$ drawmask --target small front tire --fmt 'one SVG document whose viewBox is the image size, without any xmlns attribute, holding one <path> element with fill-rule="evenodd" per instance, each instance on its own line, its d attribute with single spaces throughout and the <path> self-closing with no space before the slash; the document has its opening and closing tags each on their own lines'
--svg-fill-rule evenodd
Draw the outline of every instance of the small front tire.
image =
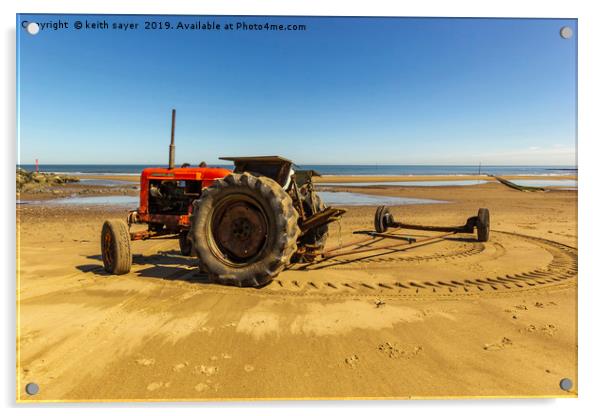
<svg viewBox="0 0 602 416">
<path fill-rule="evenodd" d="M 104 268 L 108 273 L 118 275 L 126 274 L 130 271 L 132 263 L 132 257 L 130 243 L 130 237 L 128 228 L 125 222 L 120 220 L 106 220 L 103 225 L 101 235 L 101 251 Z"/>
</svg>

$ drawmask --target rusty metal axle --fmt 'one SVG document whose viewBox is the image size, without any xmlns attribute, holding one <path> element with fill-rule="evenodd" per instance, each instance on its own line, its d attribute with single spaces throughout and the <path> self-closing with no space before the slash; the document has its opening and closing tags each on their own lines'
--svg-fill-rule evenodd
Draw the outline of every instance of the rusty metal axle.
<svg viewBox="0 0 602 416">
<path fill-rule="evenodd" d="M 485 208 L 481 208 L 476 216 L 469 217 L 464 225 L 460 226 L 437 226 L 410 224 L 402 222 L 396 221 L 387 206 L 379 206 L 376 211 L 374 219 L 374 223 L 377 234 L 384 234 L 390 228 L 439 232 L 473 233 L 476 227 L 479 241 L 487 241 L 489 236 L 489 211 Z"/>
<path fill-rule="evenodd" d="M 469 217 L 463 226 L 429 226 L 403 223 L 395 221 L 387 206 L 379 206 L 375 214 L 374 223 L 376 231 L 357 231 L 353 234 L 362 234 L 370 236 L 364 239 L 353 241 L 344 245 L 322 252 L 322 259 L 325 260 L 337 257 L 377 251 L 401 251 L 441 241 L 450 236 L 459 233 L 473 233 L 477 228 L 477 240 L 483 242 L 489 239 L 489 211 L 485 208 L 480 208 L 477 216 Z M 419 239 L 407 236 L 395 234 L 395 232 L 402 229 L 429 231 L 444 233 L 433 236 Z M 384 240 L 382 239 L 403 240 L 403 242 L 382 246 L 360 247 L 370 241 L 374 242 Z M 387 232 L 390 227 L 398 230 L 391 232 Z M 348 248 L 354 246 L 357 248 Z"/>
</svg>

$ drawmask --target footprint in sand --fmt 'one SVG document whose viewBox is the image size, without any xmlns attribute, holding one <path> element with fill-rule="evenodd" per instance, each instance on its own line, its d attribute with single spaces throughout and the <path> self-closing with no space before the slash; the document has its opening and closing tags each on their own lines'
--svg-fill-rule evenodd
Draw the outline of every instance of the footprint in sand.
<svg viewBox="0 0 602 416">
<path fill-rule="evenodd" d="M 543 308 L 547 306 L 555 306 L 558 305 L 554 302 L 553 301 L 547 302 L 545 304 L 542 302 L 536 301 L 538 302 L 535 302 L 534 306 L 539 308 Z"/>
<path fill-rule="evenodd" d="M 217 366 L 211 366 L 199 365 L 194 367 L 193 373 L 195 374 L 212 375 L 216 374 L 219 370 Z"/>
<path fill-rule="evenodd" d="M 142 358 L 135 360 L 136 363 L 143 366 L 150 366 L 155 364 L 155 359 L 149 358 Z"/>
<path fill-rule="evenodd" d="M 378 345 L 377 349 L 382 353 L 388 357 L 393 359 L 402 358 L 409 359 L 414 357 L 421 353 L 423 349 L 422 346 L 409 346 L 405 348 L 389 342 L 385 342 L 385 343 Z"/>
<path fill-rule="evenodd" d="M 485 344 L 483 347 L 484 350 L 491 351 L 499 350 L 504 349 L 514 344 L 512 342 L 508 337 L 503 337 L 501 341 L 498 343 L 489 344 Z"/>
<path fill-rule="evenodd" d="M 557 327 L 551 324 L 547 324 L 549 325 L 542 326 L 540 329 L 540 331 L 549 336 L 554 336 L 557 331 Z"/>
<path fill-rule="evenodd" d="M 154 391 L 161 388 L 167 388 L 169 387 L 171 383 L 170 382 L 166 383 L 160 381 L 158 382 L 154 382 L 147 385 L 147 390 L 152 391 Z"/>
<path fill-rule="evenodd" d="M 537 328 L 536 326 L 531 324 L 532 325 L 529 325 L 525 328 L 519 331 L 520 332 L 534 332 L 538 329 Z"/>
<path fill-rule="evenodd" d="M 540 332 L 548 336 L 554 336 L 558 330 L 556 326 L 552 324 L 543 325 L 538 327 L 532 324 L 518 331 L 522 333 L 527 333 Z"/>
<path fill-rule="evenodd" d="M 177 372 L 179 372 L 189 365 L 190 364 L 186 361 L 187 362 L 179 363 L 173 366 L 172 371 Z"/>
<path fill-rule="evenodd" d="M 356 355 L 352 355 L 351 357 L 345 358 L 345 363 L 353 369 L 358 365 L 359 361 L 359 357 Z"/>
<path fill-rule="evenodd" d="M 194 387 L 195 390 L 199 392 L 203 392 L 209 390 L 210 388 L 211 387 L 207 384 L 202 382 L 198 384 Z"/>
</svg>

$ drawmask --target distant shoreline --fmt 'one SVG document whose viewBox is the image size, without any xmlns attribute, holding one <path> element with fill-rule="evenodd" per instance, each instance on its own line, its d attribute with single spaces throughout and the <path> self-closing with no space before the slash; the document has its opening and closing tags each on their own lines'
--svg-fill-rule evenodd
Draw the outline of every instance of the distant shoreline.
<svg viewBox="0 0 602 416">
<path fill-rule="evenodd" d="M 312 169 L 324 176 L 380 177 L 389 176 L 395 177 L 402 176 L 416 177 L 431 176 L 436 177 L 455 176 L 459 177 L 474 176 L 481 174 L 490 174 L 498 176 L 556 176 L 577 175 L 577 167 L 572 165 L 544 165 L 540 166 L 514 165 L 499 166 L 493 165 L 482 166 L 468 165 L 357 165 L 350 164 L 344 165 L 330 165 L 307 164 L 295 166 L 295 169 Z M 138 176 L 145 167 L 168 167 L 162 164 L 156 164 L 140 165 L 136 164 L 124 165 L 120 164 L 112 165 L 90 165 L 80 164 L 76 165 L 60 164 L 40 164 L 38 169 L 42 172 L 76 176 L 83 175 L 122 176 Z M 234 168 L 231 164 L 218 163 L 214 164 L 210 163 L 208 167 L 220 167 L 228 169 Z M 30 171 L 36 170 L 35 165 L 23 164 L 18 166 Z"/>
<path fill-rule="evenodd" d="M 370 176 L 364 175 L 326 175 L 321 177 L 315 177 L 314 182 L 319 183 L 323 182 L 332 183 L 340 183 L 363 182 L 367 183 L 374 182 L 400 182 L 427 181 L 445 181 L 470 180 L 481 180 L 485 181 L 496 182 L 494 178 L 483 175 L 443 175 L 439 176 L 435 175 L 386 175 L 381 176 L 371 175 Z M 510 180 L 520 180 L 537 179 L 544 180 L 549 178 L 551 180 L 556 179 L 577 180 L 578 175 L 508 175 L 503 177 Z M 81 178 L 92 179 L 117 180 L 131 182 L 139 182 L 139 176 L 134 174 L 122 175 L 113 175 L 107 174 L 99 175 L 87 174 L 85 175 L 76 175 Z"/>
</svg>

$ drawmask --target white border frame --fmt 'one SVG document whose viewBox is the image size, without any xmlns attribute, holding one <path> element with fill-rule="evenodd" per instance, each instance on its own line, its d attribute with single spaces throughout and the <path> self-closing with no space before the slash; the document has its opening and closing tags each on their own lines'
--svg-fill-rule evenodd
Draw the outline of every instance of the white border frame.
<svg viewBox="0 0 602 416">
<path fill-rule="evenodd" d="M 593 408 L 600 408 L 600 326 L 598 322 L 602 277 L 596 273 L 595 258 L 598 254 L 595 236 L 601 233 L 599 215 L 600 199 L 595 180 L 600 168 L 600 107 L 600 75 L 602 71 L 600 60 L 602 23 L 594 2 L 556 1 L 529 2 L 514 0 L 487 2 L 470 0 L 406 2 L 394 3 L 378 0 L 360 2 L 323 0 L 317 1 L 250 0 L 216 1 L 165 0 L 161 1 L 113 0 L 76 2 L 68 0 L 22 0 L 2 3 L 3 54 L 2 77 L 4 96 L 1 102 L 5 145 L 2 155 L 4 198 L 2 205 L 2 230 L 6 230 L 0 249 L 5 272 L 3 278 L 3 321 L 0 387 L 3 406 L 9 409 L 6 414 L 36 414 L 40 412 L 57 415 L 87 413 L 101 415 L 109 411 L 117 415 L 133 410 L 149 415 L 169 413 L 192 414 L 204 412 L 233 414 L 243 410 L 253 414 L 302 414 L 308 412 L 325 414 L 340 410 L 350 415 L 372 412 L 397 414 L 404 410 L 412 413 L 478 415 L 505 415 L 519 411 L 544 412 L 548 415 L 574 413 L 593 413 Z M 14 207 L 16 150 L 15 69 L 15 15 L 19 13 L 195 14 L 373 16 L 516 17 L 578 18 L 579 32 L 579 183 L 579 277 L 579 399 L 529 399 L 378 402 L 370 401 L 211 403 L 176 404 L 172 403 L 15 405 L 15 211 Z"/>
</svg>

